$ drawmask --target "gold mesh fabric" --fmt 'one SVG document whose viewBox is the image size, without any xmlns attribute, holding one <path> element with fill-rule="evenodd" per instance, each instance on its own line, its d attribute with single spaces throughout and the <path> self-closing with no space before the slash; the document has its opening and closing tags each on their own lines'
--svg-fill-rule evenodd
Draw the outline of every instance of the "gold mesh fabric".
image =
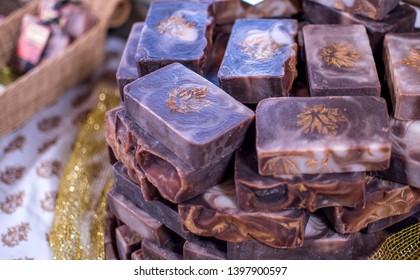
<svg viewBox="0 0 420 280">
<path fill-rule="evenodd" d="M 377 251 L 368 259 L 373 260 L 420 260 L 420 223 L 417 223 L 398 232 L 394 234 L 387 238 Z"/>
<path fill-rule="evenodd" d="M 111 166 L 108 154 L 108 149 L 105 139 L 105 113 L 117 105 L 119 101 L 119 95 L 117 89 L 103 88 L 98 87 L 95 91 L 97 98 L 95 106 L 89 115 L 78 136 L 66 167 L 61 178 L 53 223 L 49 238 L 51 248 L 54 259 L 104 259 L 104 226 L 106 210 L 106 195 L 113 183 Z"/>
</svg>

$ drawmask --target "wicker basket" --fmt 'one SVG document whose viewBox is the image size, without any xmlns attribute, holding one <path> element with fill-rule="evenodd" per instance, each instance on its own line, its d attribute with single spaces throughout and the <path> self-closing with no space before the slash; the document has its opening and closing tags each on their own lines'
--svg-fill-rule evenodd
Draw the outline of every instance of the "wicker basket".
<svg viewBox="0 0 420 280">
<path fill-rule="evenodd" d="M 48 60 L 36 67 L 7 87 L 0 95 L 0 136 L 1 136 L 20 126 L 32 116 L 61 95 L 64 91 L 86 79 L 94 70 L 100 66 L 104 58 L 104 46 L 108 27 L 115 27 L 123 22 L 129 16 L 130 3 L 126 0 L 82 0 L 98 18 L 97 24 L 68 47 L 63 54 Z M 8 16 L 0 26 L 0 67 L 5 66 L 8 62 L 16 46 L 21 19 L 27 13 L 36 14 L 37 0 L 30 4 L 17 10 Z"/>
</svg>

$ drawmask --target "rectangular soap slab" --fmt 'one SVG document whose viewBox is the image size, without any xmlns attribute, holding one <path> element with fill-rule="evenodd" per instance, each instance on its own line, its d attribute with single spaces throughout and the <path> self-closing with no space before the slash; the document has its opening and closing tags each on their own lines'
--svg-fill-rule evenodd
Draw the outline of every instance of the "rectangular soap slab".
<svg viewBox="0 0 420 280">
<path fill-rule="evenodd" d="M 408 121 L 398 120 L 391 117 L 390 120 L 390 127 L 392 147 L 390 167 L 386 170 L 378 172 L 375 172 L 375 175 L 386 179 L 415 187 L 420 188 L 420 120 L 412 121 Z"/>
<path fill-rule="evenodd" d="M 116 228 L 116 242 L 118 253 L 118 255 L 120 260 L 127 260 L 131 259 L 131 254 L 135 251 L 141 247 L 141 242 L 143 239 L 141 235 L 131 229 L 126 225 L 123 225 Z"/>
<path fill-rule="evenodd" d="M 213 84 L 179 63 L 174 63 L 137 80 L 125 87 L 126 112 L 127 116 L 186 163 L 194 168 L 202 168 L 222 159 L 232 153 L 242 144 L 244 136 L 250 124 L 254 118 L 254 112 Z"/>
<path fill-rule="evenodd" d="M 382 97 L 344 96 L 340 97 L 294 97 L 272 98 L 266 99 L 259 103 L 256 112 L 256 144 L 259 174 L 264 176 L 284 174 L 307 174 L 330 173 L 357 172 L 388 169 L 389 165 L 391 152 L 391 144 L 387 110 L 385 101 Z"/>
<path fill-rule="evenodd" d="M 364 25 L 307 25 L 303 27 L 303 32 L 305 51 L 307 77 L 311 96 L 379 96 L 381 92 L 381 87 L 371 49 Z"/>
<path fill-rule="evenodd" d="M 405 120 L 420 120 L 420 33 L 405 33 L 403 34 L 386 34 L 384 41 L 384 54 L 385 68 L 393 106 L 393 115 L 396 119 Z"/>
<path fill-rule="evenodd" d="M 311 212 L 321 208 L 333 206 L 364 207 L 365 183 L 365 172 L 328 174 L 300 175 L 284 175 L 276 177 L 268 176 L 262 176 L 258 174 L 258 164 L 255 149 L 246 148 L 242 148 L 236 152 L 235 165 L 235 182 L 238 206 L 241 210 L 251 211 L 273 212 L 288 209 L 306 209 Z"/>
<path fill-rule="evenodd" d="M 119 220 L 128 225 L 145 239 L 153 240 L 159 244 L 163 244 L 168 241 L 171 237 L 171 233 L 161 222 L 156 219 L 152 217 L 147 213 L 136 206 L 129 200 L 122 195 L 116 192 L 115 189 L 111 189 L 108 193 L 108 203 L 111 211 Z"/>
<path fill-rule="evenodd" d="M 235 22 L 223 60 L 218 73 L 221 88 L 242 103 L 255 104 L 265 98 L 270 97 L 288 96 L 294 80 L 297 75 L 296 65 L 297 45 L 295 41 L 297 33 L 297 21 L 292 19 L 238 19 Z"/>
<path fill-rule="evenodd" d="M 222 240 L 232 242 L 242 242 L 254 239 L 269 246 L 277 248 L 293 248 L 302 246 L 305 225 L 307 220 L 307 216 L 304 210 L 288 210 L 268 213 L 262 212 L 247 212 L 239 209 L 236 202 L 235 188 L 233 180 L 229 180 L 215 186 L 201 195 L 188 201 L 178 205 L 178 213 L 184 227 L 192 233 L 202 236 L 213 237 Z"/>
<path fill-rule="evenodd" d="M 326 214 L 338 233 L 350 233 L 359 231 L 369 226 L 373 227 L 368 231 L 377 231 L 392 225 L 413 214 L 420 210 L 420 189 L 370 176 L 367 179 L 366 190 L 365 207 L 359 209 L 340 207 L 324 208 L 323 210 Z M 385 219 L 386 223 L 380 222 Z M 377 223 L 377 225 L 371 225 Z"/>
<path fill-rule="evenodd" d="M 116 74 L 116 78 L 121 98 L 121 100 L 124 100 L 124 94 L 123 90 L 124 86 L 138 78 L 139 76 L 135 59 L 135 56 L 140 36 L 144 26 L 144 22 L 138 22 L 133 24 L 129 35 L 127 39 L 126 43 Z"/>
<path fill-rule="evenodd" d="M 311 1 L 336 9 L 354 14 L 360 15 L 369 18 L 373 20 L 381 20 L 385 18 L 394 8 L 398 6 L 400 0 L 354 0 L 350 1 L 342 0 L 311 0 Z"/>
<path fill-rule="evenodd" d="M 150 240 L 144 240 L 142 243 L 143 256 L 145 260 L 183 260 L 182 250 L 184 242 L 179 240 L 170 240 L 165 244 L 162 245 Z"/>
<path fill-rule="evenodd" d="M 354 15 L 350 13 L 341 11 L 324 6 L 309 0 L 303 0 L 304 15 L 305 19 L 315 24 L 339 24 L 346 25 L 361 24 L 365 26 L 369 37 L 371 46 L 374 54 L 381 54 L 384 36 L 388 33 L 395 33 L 414 32 L 414 27 L 416 19 L 416 10 L 406 4 L 402 4 L 398 6 L 393 10 L 383 20 L 379 21 L 374 20 L 360 16 Z"/>
<path fill-rule="evenodd" d="M 174 62 L 179 62 L 201 75 L 206 64 L 206 59 L 211 48 L 212 44 L 212 40 L 213 18 L 211 14 L 211 2 L 178 2 L 155 2 L 151 4 L 145 21 L 145 25 L 141 36 L 139 42 L 135 57 L 138 66 L 139 76 L 143 76 Z"/>
<path fill-rule="evenodd" d="M 183 255 L 185 260 L 226 260 L 226 242 L 202 241 L 185 241 L 183 249 Z"/>
<path fill-rule="evenodd" d="M 117 158 L 123 162 L 127 167 L 130 175 L 135 181 L 140 183 L 144 194 L 145 187 L 147 187 L 147 194 L 151 193 L 150 187 L 158 190 L 160 195 L 173 203 L 179 203 L 202 193 L 216 184 L 223 180 L 228 165 L 233 155 L 231 154 L 205 167 L 195 169 L 186 164 L 164 146 L 124 115 L 125 111 L 118 111 L 116 119 L 117 123 L 116 130 L 116 139 L 107 136 L 107 140 L 112 149 L 116 151 L 121 150 L 124 146 L 127 153 L 123 152 L 119 154 L 115 153 Z M 142 176 L 146 176 L 147 182 L 142 183 Z M 107 123 L 111 131 L 113 125 Z M 134 173 L 129 171 L 134 169 Z"/>
</svg>

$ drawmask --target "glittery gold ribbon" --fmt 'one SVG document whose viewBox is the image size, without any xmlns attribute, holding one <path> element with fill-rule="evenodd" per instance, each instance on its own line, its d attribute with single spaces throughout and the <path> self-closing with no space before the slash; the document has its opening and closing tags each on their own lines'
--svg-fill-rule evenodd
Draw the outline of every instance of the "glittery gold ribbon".
<svg viewBox="0 0 420 280">
<path fill-rule="evenodd" d="M 108 149 L 105 140 L 105 113 L 116 106 L 119 101 L 119 95 L 116 89 L 98 87 L 95 91 L 97 98 L 96 105 L 88 116 L 78 136 L 66 167 L 61 178 L 56 204 L 55 215 L 49 238 L 51 248 L 54 259 L 104 259 L 104 226 L 106 210 L 106 195 L 113 183 L 111 166 L 108 156 Z"/>
</svg>

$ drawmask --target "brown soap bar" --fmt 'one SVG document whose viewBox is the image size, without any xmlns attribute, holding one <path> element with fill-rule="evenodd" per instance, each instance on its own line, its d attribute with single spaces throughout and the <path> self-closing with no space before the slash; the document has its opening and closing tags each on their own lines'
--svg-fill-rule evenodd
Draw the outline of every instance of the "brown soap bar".
<svg viewBox="0 0 420 280">
<path fill-rule="evenodd" d="M 124 260 L 126 260 L 131 259 L 131 255 L 133 252 L 141 247 L 142 236 L 128 227 L 127 225 L 122 225 L 116 229 L 116 241 L 119 259 Z"/>
<path fill-rule="evenodd" d="M 243 10 L 241 6 L 241 1 L 239 0 L 212 0 L 213 12 L 214 19 L 216 24 L 219 25 L 233 24 L 237 18 L 241 17 L 243 12 Z M 199 0 L 202 1 L 209 1 L 207 0 Z"/>
<path fill-rule="evenodd" d="M 178 205 L 178 210 L 179 216 L 185 228 L 191 232 L 201 236 L 214 237 L 221 240 L 232 242 L 241 242 L 253 239 L 272 247 L 281 248 L 291 248 L 303 246 L 303 240 L 304 230 L 307 218 L 304 210 L 289 210 L 268 213 L 262 212 L 246 212 L 239 209 L 236 202 L 235 188 L 233 180 L 229 180 L 215 186 L 201 195 L 188 201 Z"/>
<path fill-rule="evenodd" d="M 384 41 L 384 54 L 385 68 L 393 106 L 393 115 L 396 119 L 407 120 L 420 120 L 420 33 L 405 33 L 403 34 L 386 34 Z"/>
<path fill-rule="evenodd" d="M 231 154 L 205 167 L 196 169 L 191 167 L 185 163 L 169 150 L 137 125 L 132 122 L 124 115 L 124 111 L 117 112 L 117 142 L 112 143 L 112 137 L 106 138 L 109 144 L 114 150 L 118 150 L 127 140 L 129 151 L 135 151 L 135 159 L 133 159 L 132 154 L 122 154 L 125 156 L 119 156 L 116 152 L 116 157 L 120 160 L 130 169 L 130 164 L 135 163 L 135 169 L 140 171 L 146 176 L 148 184 L 154 186 L 164 198 L 174 203 L 184 201 L 201 193 L 223 180 L 228 165 L 232 156 Z M 109 129 L 112 130 L 112 123 Z M 140 181 L 137 175 L 137 181 Z"/>
<path fill-rule="evenodd" d="M 346 25 L 361 24 L 365 26 L 369 37 L 371 46 L 374 54 L 380 54 L 382 51 L 383 40 L 386 33 L 396 33 L 413 32 L 416 19 L 416 10 L 406 4 L 402 4 L 398 6 L 393 10 L 382 20 L 378 21 L 327 7 L 309 0 L 303 0 L 303 6 L 305 19 L 315 24 L 341 24 Z"/>
<path fill-rule="evenodd" d="M 266 176 L 262 176 L 258 174 L 258 166 L 255 149 L 247 147 L 236 152 L 235 165 L 235 183 L 238 203 L 238 207 L 246 211 L 252 211 L 273 212 L 288 209 L 306 209 L 312 212 L 320 208 L 332 206 L 364 207 L 365 183 L 365 172 L 328 174 L 304 175 L 284 175 L 276 177 Z"/>
<path fill-rule="evenodd" d="M 368 231 L 373 232 L 387 227 L 415 213 L 420 210 L 420 189 L 370 176 L 367 176 L 365 207 L 356 209 L 352 208 L 340 207 L 325 208 L 323 209 L 338 233 L 347 233 L 356 232 L 368 226 L 372 227 Z M 383 221 L 383 219 L 388 219 Z"/>
<path fill-rule="evenodd" d="M 144 240 L 142 243 L 142 247 L 144 260 L 183 260 L 182 250 L 184 241 L 180 240 L 169 240 L 166 244 L 162 245 L 150 240 Z"/>
<path fill-rule="evenodd" d="M 220 27 L 216 27 L 214 33 L 214 44 L 212 50 L 211 56 L 209 59 L 209 66 L 206 70 L 204 76 L 207 80 L 211 81 L 215 85 L 220 87 L 220 84 L 217 75 L 225 53 L 230 36 L 231 32 L 231 26 L 224 26 Z"/>
<path fill-rule="evenodd" d="M 143 249 L 139 249 L 135 251 L 131 254 L 131 259 L 134 260 L 144 260 L 144 258 Z"/>
<path fill-rule="evenodd" d="M 111 212 L 120 220 L 125 224 L 128 225 L 145 239 L 153 240 L 159 244 L 163 244 L 170 239 L 171 235 L 170 231 L 159 221 L 152 217 L 147 213 L 139 208 L 130 201 L 120 194 L 119 195 L 114 188 L 108 192 L 108 201 Z"/>
<path fill-rule="evenodd" d="M 272 98 L 261 101 L 256 110 L 256 143 L 259 171 L 260 175 L 303 174 L 356 172 L 375 170 L 383 170 L 389 167 L 391 148 L 387 110 L 385 100 L 379 97 L 368 96 L 340 97 L 294 97 Z"/>
<path fill-rule="evenodd" d="M 148 74 L 164 66 L 175 62 L 179 62 L 201 75 L 202 75 L 212 43 L 211 37 L 213 26 L 213 19 L 211 15 L 211 2 L 156 2 L 151 4 L 146 19 L 144 28 L 140 38 L 135 58 L 136 59 L 140 77 Z"/>
<path fill-rule="evenodd" d="M 127 116 L 191 167 L 202 168 L 221 160 L 236 150 L 242 143 L 246 132 L 254 117 L 254 113 L 244 105 L 207 80 L 180 64 L 174 63 L 137 80 L 125 87 L 126 112 Z"/>
<path fill-rule="evenodd" d="M 398 6 L 400 0 L 353 0 L 349 1 L 343 0 L 311 0 L 311 1 L 336 9 L 354 14 L 360 15 L 374 20 L 381 20 L 385 18 L 392 10 Z"/>
<path fill-rule="evenodd" d="M 392 149 L 390 167 L 386 170 L 378 172 L 375 172 L 375 175 L 386 179 L 415 187 L 420 188 L 420 120 L 412 121 L 408 121 L 398 120 L 391 117 L 390 120 L 390 128 L 392 145 Z M 420 111 L 420 107 L 416 109 Z"/>
<path fill-rule="evenodd" d="M 105 218 L 104 240 L 104 249 L 105 259 L 108 260 L 119 260 L 116 247 L 116 236 L 115 231 L 117 226 L 117 222 L 114 216 L 110 212 L 108 206 L 107 208 L 107 212 Z"/>
<path fill-rule="evenodd" d="M 138 22 L 133 24 L 129 35 L 127 39 L 126 43 L 116 74 L 116 78 L 121 98 L 121 100 L 124 100 L 124 92 L 123 90 L 124 86 L 138 78 L 139 76 L 135 59 L 135 56 L 140 36 L 144 26 L 144 22 Z"/>
<path fill-rule="evenodd" d="M 218 77 L 222 88 L 240 102 L 250 104 L 255 104 L 267 97 L 284 96 L 288 96 L 294 80 L 297 75 L 296 65 L 297 47 L 295 40 L 297 33 L 297 21 L 290 19 L 276 20 L 278 19 L 237 19 L 234 25 L 224 57 L 218 73 Z"/>
<path fill-rule="evenodd" d="M 366 30 L 363 25 L 306 25 L 303 28 L 307 74 L 311 96 L 379 96 L 381 92 L 381 87 Z"/>
<path fill-rule="evenodd" d="M 183 249 L 183 255 L 185 260 L 226 260 L 226 242 L 219 242 L 204 240 L 202 241 L 185 241 Z"/>
<path fill-rule="evenodd" d="M 243 17 L 250 18 L 287 18 L 299 13 L 301 10 L 301 0 L 269 0 L 259 1 L 260 3 L 253 5 L 248 4 L 242 0 L 242 4 L 244 11 Z"/>
</svg>

